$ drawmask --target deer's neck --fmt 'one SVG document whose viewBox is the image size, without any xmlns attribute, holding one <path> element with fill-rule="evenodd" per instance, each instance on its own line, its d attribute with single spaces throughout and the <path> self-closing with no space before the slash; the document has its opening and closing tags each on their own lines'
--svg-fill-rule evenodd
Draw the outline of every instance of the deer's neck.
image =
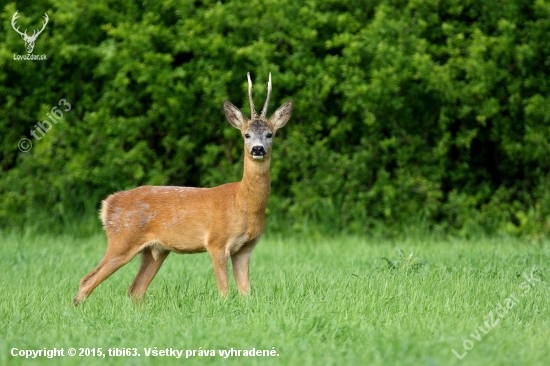
<svg viewBox="0 0 550 366">
<path fill-rule="evenodd" d="M 253 237 L 262 233 L 265 221 L 265 213 L 270 193 L 270 158 L 260 162 L 255 161 L 251 158 L 245 155 L 244 162 L 244 171 L 243 178 L 240 184 L 239 191 L 239 199 L 246 205 L 248 220 L 248 228 L 249 236 Z"/>
</svg>

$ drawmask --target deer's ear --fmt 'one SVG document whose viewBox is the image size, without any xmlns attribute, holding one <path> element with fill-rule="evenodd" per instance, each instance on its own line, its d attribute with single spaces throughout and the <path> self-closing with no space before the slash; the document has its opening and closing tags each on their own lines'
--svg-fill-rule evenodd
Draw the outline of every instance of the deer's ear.
<svg viewBox="0 0 550 366">
<path fill-rule="evenodd" d="M 275 129 L 278 129 L 282 127 L 287 123 L 291 116 L 293 108 L 293 102 L 294 101 L 290 100 L 286 102 L 276 110 L 269 120 Z"/>
<path fill-rule="evenodd" d="M 224 101 L 223 106 L 226 117 L 230 123 L 232 125 L 236 128 L 240 130 L 241 130 L 244 125 L 246 121 L 246 119 L 240 110 L 230 102 L 228 101 Z"/>
</svg>

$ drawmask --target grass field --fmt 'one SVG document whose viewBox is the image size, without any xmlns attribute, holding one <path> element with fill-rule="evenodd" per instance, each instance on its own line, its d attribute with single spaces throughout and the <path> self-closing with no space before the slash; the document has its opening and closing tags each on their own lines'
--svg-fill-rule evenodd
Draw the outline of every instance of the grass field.
<svg viewBox="0 0 550 366">
<path fill-rule="evenodd" d="M 139 265 L 138 257 L 100 285 L 82 305 L 76 308 L 72 304 L 80 279 L 100 261 L 106 245 L 103 234 L 83 239 L 68 235 L 13 234 L 3 232 L 2 236 L 0 322 L 0 365 L 142 365 L 227 364 L 331 365 L 546 365 L 550 355 L 550 289 L 548 285 L 550 246 L 548 241 L 528 242 L 517 239 L 438 239 L 428 236 L 398 240 L 364 237 L 316 238 L 264 237 L 252 255 L 251 272 L 252 294 L 245 298 L 238 297 L 233 281 L 230 296 L 224 300 L 218 296 L 209 256 L 204 254 L 182 256 L 171 254 L 150 286 L 146 300 L 140 307 L 135 305 L 125 296 Z M 64 357 L 28 359 L 11 355 L 13 347 L 19 350 L 64 349 Z M 129 348 L 141 356 L 79 356 L 80 348 L 97 349 Z M 182 358 L 145 356 L 146 350 L 183 350 Z M 274 351 L 278 356 L 242 356 L 253 349 Z M 241 356 L 223 358 L 218 350 L 242 350 Z M 71 357 L 66 354 L 71 347 L 76 349 L 78 356 Z M 195 356 L 186 359 L 186 350 L 195 350 Z"/>
</svg>

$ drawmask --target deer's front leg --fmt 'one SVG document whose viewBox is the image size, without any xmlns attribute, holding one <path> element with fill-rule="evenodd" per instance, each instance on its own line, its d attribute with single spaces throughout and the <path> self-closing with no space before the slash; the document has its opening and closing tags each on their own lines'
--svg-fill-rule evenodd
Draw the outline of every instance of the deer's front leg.
<svg viewBox="0 0 550 366">
<path fill-rule="evenodd" d="M 248 294 L 250 290 L 249 273 L 249 265 L 251 253 L 252 252 L 244 253 L 239 252 L 231 256 L 233 269 L 233 272 L 239 293 L 242 295 Z"/>
<path fill-rule="evenodd" d="M 250 292 L 249 269 L 249 264 L 252 251 L 257 243 L 259 239 L 248 243 L 240 249 L 240 251 L 231 255 L 233 271 L 238 290 L 241 295 L 246 295 Z"/>
<path fill-rule="evenodd" d="M 220 249 L 216 248 L 208 250 L 212 258 L 213 268 L 219 292 L 223 297 L 227 296 L 228 292 L 228 271 L 227 267 L 228 261 L 228 255 L 223 247 Z"/>
</svg>

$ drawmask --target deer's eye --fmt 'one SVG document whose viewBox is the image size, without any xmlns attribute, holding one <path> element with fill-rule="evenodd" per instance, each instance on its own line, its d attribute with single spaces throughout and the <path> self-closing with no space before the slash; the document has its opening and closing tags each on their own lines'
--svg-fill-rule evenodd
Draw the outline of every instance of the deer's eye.
<svg viewBox="0 0 550 366">
<path fill-rule="evenodd" d="M 245 135 L 245 139 L 246 137 L 247 139 L 251 137 L 250 136 L 247 132 Z"/>
<path fill-rule="evenodd" d="M 272 138 L 272 134 L 270 133 L 269 133 L 265 136 L 268 138 Z"/>
</svg>

